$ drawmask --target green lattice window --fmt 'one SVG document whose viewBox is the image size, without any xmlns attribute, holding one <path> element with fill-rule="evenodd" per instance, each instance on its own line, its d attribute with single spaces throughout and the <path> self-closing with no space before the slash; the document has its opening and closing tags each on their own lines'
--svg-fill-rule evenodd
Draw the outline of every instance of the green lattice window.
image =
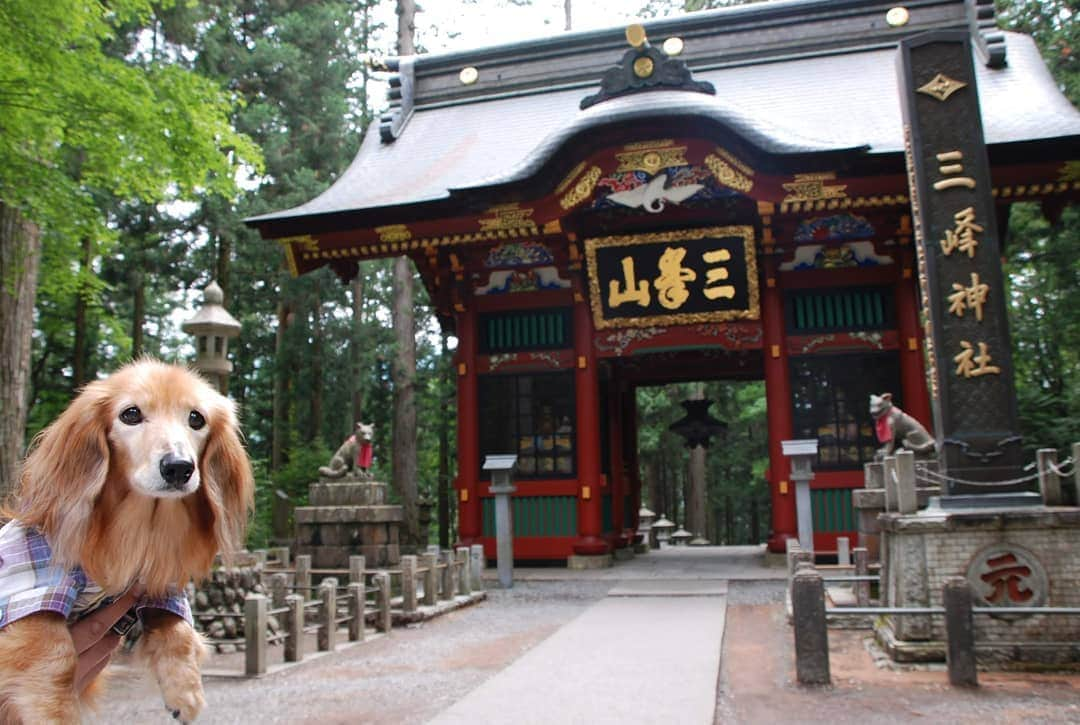
<svg viewBox="0 0 1080 725">
<path fill-rule="evenodd" d="M 514 537 L 544 537 L 575 536 L 577 532 L 577 498 L 573 496 L 526 496 L 511 498 Z M 482 532 L 485 537 L 495 537 L 495 510 L 493 498 L 483 498 L 482 503 Z"/>
<path fill-rule="evenodd" d="M 871 460 L 877 447 L 874 424 L 868 410 L 870 394 L 892 392 L 896 402 L 900 405 L 899 362 L 897 352 L 821 356 L 817 355 L 794 357 L 790 361 L 792 393 L 794 439 L 818 439 L 818 467 L 824 469 L 856 468 Z"/>
<path fill-rule="evenodd" d="M 813 528 L 815 533 L 834 533 L 855 531 L 857 527 L 850 489 L 836 488 L 811 490 L 811 505 L 813 517 Z"/>
<path fill-rule="evenodd" d="M 806 334 L 819 332 L 886 329 L 894 327 L 893 303 L 891 289 L 883 287 L 868 288 L 848 288 L 821 290 L 804 290 L 789 292 L 786 297 L 787 330 L 792 334 Z"/>
<path fill-rule="evenodd" d="M 484 375 L 479 377 L 480 427 L 480 457 L 482 461 L 486 455 L 512 453 L 517 455 L 516 477 L 521 478 L 564 478 L 574 476 L 576 443 L 575 426 L 576 417 L 573 373 L 568 371 L 533 375 Z"/>
<path fill-rule="evenodd" d="M 568 309 L 547 309 L 545 310 L 530 310 L 484 315 L 480 317 L 481 338 L 480 343 L 480 352 L 487 354 L 495 354 L 503 352 L 566 348 L 571 346 L 571 336 L 570 313 Z"/>
</svg>

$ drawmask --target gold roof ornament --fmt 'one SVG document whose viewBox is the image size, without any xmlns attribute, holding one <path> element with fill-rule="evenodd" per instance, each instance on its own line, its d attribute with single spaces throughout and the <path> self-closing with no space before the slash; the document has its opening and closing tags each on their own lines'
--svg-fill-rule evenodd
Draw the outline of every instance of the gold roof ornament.
<svg viewBox="0 0 1080 725">
<path fill-rule="evenodd" d="M 910 12 L 904 7 L 898 6 L 890 9 L 886 15 L 886 22 L 891 27 L 901 27 L 907 24 L 910 18 Z"/>
<path fill-rule="evenodd" d="M 625 31 L 625 36 L 629 44 L 634 48 L 639 50 L 648 45 L 647 36 L 644 27 L 639 23 L 628 25 Z"/>
<path fill-rule="evenodd" d="M 682 39 L 678 37 L 671 37 L 666 39 L 662 45 L 662 48 L 665 54 L 670 57 L 674 57 L 680 55 L 684 48 L 684 43 Z"/>
<path fill-rule="evenodd" d="M 468 66 L 461 69 L 459 75 L 459 81 L 464 85 L 471 85 L 476 83 L 479 77 L 479 73 L 477 68 L 473 66 Z"/>
</svg>

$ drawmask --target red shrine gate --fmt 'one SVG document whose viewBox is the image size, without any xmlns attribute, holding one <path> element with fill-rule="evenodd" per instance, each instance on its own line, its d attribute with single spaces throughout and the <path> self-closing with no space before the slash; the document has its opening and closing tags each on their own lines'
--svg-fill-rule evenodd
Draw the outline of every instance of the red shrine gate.
<svg viewBox="0 0 1080 725">
<path fill-rule="evenodd" d="M 583 33 L 463 53 L 395 59 L 390 108 L 379 128 L 370 130 L 354 163 L 327 192 L 302 207 L 248 220 L 282 244 L 294 274 L 329 265 L 345 280 L 356 274 L 357 260 L 407 253 L 417 265 L 442 324 L 458 336 L 458 471 L 455 481 L 461 542 L 482 542 L 494 556 L 493 502 L 480 466 L 486 453 L 517 453 L 514 553 L 522 560 L 605 554 L 632 542 L 642 490 L 636 448 L 635 386 L 680 380 L 764 379 L 767 393 L 772 520 L 768 548 L 778 552 L 796 533 L 795 494 L 780 441 L 816 437 L 820 453 L 812 489 L 816 549 L 832 550 L 837 535 L 855 535 L 850 497 L 877 445 L 867 407 L 870 393 L 892 392 L 897 404 L 926 425 L 930 423 L 909 194 L 895 65 L 897 41 L 931 28 L 964 29 L 997 60 L 979 64 L 979 85 L 1000 229 L 1013 201 L 1040 201 L 1049 212 L 1077 196 L 1080 182 L 1067 180 L 1066 163 L 1077 158 L 1079 118 L 1047 74 L 1030 39 L 970 21 L 965 0 L 930 0 L 908 13 L 890 13 L 891 2 L 807 2 L 752 5 L 651 23 L 649 36 L 666 39 L 662 49 L 649 45 L 640 29 L 618 30 Z"/>
</svg>

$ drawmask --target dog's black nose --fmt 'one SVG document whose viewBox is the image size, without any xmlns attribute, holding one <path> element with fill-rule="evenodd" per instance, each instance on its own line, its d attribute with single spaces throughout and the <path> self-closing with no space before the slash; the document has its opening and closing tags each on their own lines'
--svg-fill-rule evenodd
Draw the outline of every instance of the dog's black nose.
<svg viewBox="0 0 1080 725">
<path fill-rule="evenodd" d="M 192 461 L 175 456 L 171 454 L 167 454 L 160 460 L 159 469 L 162 477 L 168 486 L 178 488 L 187 482 L 190 478 L 194 470 L 194 465 Z"/>
</svg>

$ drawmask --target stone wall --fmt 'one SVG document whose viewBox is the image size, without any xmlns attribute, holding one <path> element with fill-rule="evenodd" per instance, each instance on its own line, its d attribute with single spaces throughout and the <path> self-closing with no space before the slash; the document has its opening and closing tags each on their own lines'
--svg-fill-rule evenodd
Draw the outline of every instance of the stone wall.
<svg viewBox="0 0 1080 725">
<path fill-rule="evenodd" d="M 262 565 L 256 561 L 230 568 L 219 567 L 214 570 L 208 579 L 196 586 L 188 586 L 187 595 L 192 608 L 196 629 L 212 640 L 225 640 L 212 644 L 220 654 L 244 650 L 244 600 L 248 593 L 268 594 L 261 581 Z M 269 616 L 267 629 L 269 633 L 277 633 L 282 627 L 277 617 Z"/>
<path fill-rule="evenodd" d="M 1001 609 L 1001 616 L 975 615 L 976 642 L 982 645 L 1000 645 L 992 652 L 980 651 L 980 657 L 1002 660 L 1021 660 L 1039 662 L 1080 661 L 1080 615 L 1009 615 L 1009 603 L 1020 606 L 1080 607 L 1080 509 L 1043 506 L 1005 510 L 927 511 L 911 516 L 892 514 L 880 516 L 887 571 L 883 577 L 882 603 L 887 606 L 942 606 L 942 588 L 949 577 L 965 577 L 977 595 L 976 606 L 993 606 Z M 943 656 L 944 624 L 941 617 L 904 616 L 891 618 L 879 630 L 879 639 L 896 653 L 907 649 L 910 656 L 897 659 L 929 660 Z M 1045 645 L 1056 642 L 1067 644 L 1051 654 Z M 986 562 L 988 558 L 999 563 L 997 576 Z"/>
<path fill-rule="evenodd" d="M 313 568 L 347 568 L 349 555 L 363 555 L 370 567 L 383 567 L 394 566 L 400 561 L 401 552 L 399 534 L 404 514 L 401 506 L 386 504 L 386 483 L 348 479 L 333 481 L 323 479 L 309 486 L 309 505 L 295 509 L 296 535 L 296 555 L 311 555 Z"/>
</svg>

